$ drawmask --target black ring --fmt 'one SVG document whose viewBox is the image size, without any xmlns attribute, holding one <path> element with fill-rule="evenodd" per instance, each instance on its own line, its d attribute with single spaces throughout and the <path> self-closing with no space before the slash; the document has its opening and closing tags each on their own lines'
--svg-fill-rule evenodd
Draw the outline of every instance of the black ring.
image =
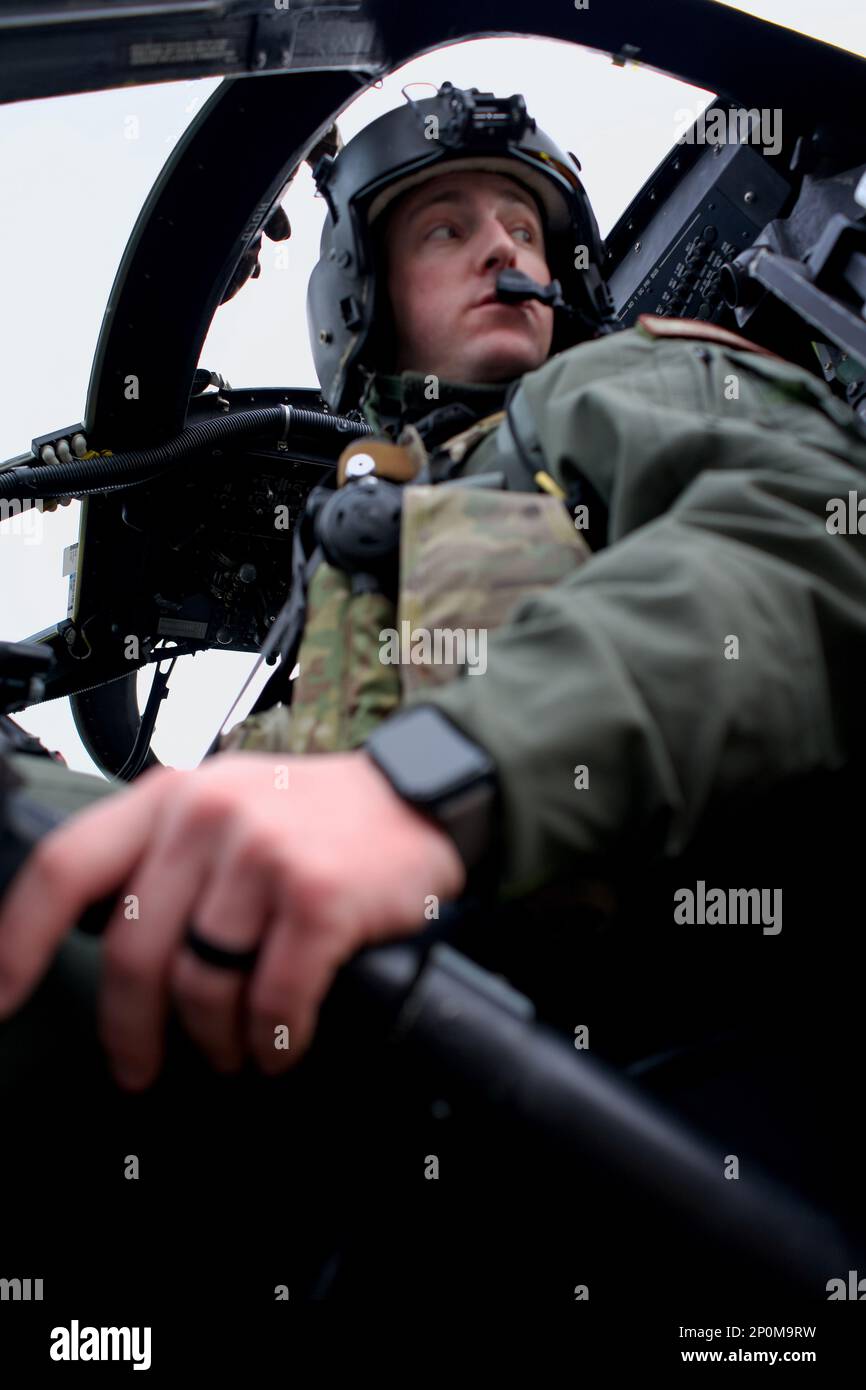
<svg viewBox="0 0 866 1390">
<path fill-rule="evenodd" d="M 185 934 L 185 943 L 193 953 L 205 962 L 217 968 L 247 972 L 253 968 L 259 953 L 259 945 L 248 949 L 237 950 L 217 945 L 203 937 L 190 927 Z"/>
</svg>

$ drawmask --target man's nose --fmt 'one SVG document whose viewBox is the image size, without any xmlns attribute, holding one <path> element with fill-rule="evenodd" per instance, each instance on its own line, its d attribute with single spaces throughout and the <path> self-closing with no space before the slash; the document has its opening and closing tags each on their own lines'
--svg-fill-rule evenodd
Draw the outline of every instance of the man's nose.
<svg viewBox="0 0 866 1390">
<path fill-rule="evenodd" d="M 513 238 L 498 218 L 492 217 L 484 224 L 481 240 L 481 260 L 485 271 L 496 267 L 505 268 L 516 264 L 517 246 Z"/>
</svg>

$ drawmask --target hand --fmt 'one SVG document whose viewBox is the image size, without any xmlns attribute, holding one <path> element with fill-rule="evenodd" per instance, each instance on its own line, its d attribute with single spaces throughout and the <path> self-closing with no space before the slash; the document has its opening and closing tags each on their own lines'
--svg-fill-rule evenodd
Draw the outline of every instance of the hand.
<svg viewBox="0 0 866 1390">
<path fill-rule="evenodd" d="M 291 225 L 283 208 L 278 205 L 268 216 L 254 240 L 238 262 L 228 286 L 220 302 L 224 304 L 234 297 L 249 279 L 259 277 L 261 273 L 260 257 L 263 233 L 272 241 L 284 241 L 291 237 Z M 333 124 L 307 155 L 305 161 L 312 169 L 324 154 L 336 155 L 342 147 L 342 141 L 337 126 Z M 281 203 L 294 177 L 294 173 L 279 198 Z"/>
<path fill-rule="evenodd" d="M 275 242 L 289 239 L 291 235 L 291 227 L 288 217 L 281 206 L 277 206 L 267 218 L 248 249 L 243 253 L 234 270 L 228 286 L 220 302 L 224 304 L 234 297 L 247 281 L 252 278 L 259 278 L 261 271 L 260 257 L 263 233 Z M 285 196 L 286 189 L 281 196 Z"/>
<path fill-rule="evenodd" d="M 340 965 L 367 944 L 423 928 L 425 897 L 434 893 L 444 902 L 460 896 L 466 877 L 462 860 L 447 834 L 403 800 L 363 750 L 297 757 L 260 753 L 224 753 L 191 772 L 154 767 L 126 790 L 90 806 L 41 840 L 13 881 L 0 910 L 0 1018 L 17 1009 L 44 973 L 58 946 L 89 904 L 109 895 L 120 895 L 105 932 L 99 1030 L 118 1084 L 134 1090 L 151 1085 L 162 1065 L 165 1022 L 172 997 L 188 1033 L 219 1071 L 236 1071 L 250 1052 L 265 1072 L 281 1073 L 300 1059 L 313 1037 L 319 1008 Z M 199 959 L 183 942 L 190 923 L 208 941 L 236 950 L 262 945 L 252 974 L 218 968 Z M 276 1048 L 277 1028 L 288 1027 L 289 1049 Z"/>
</svg>

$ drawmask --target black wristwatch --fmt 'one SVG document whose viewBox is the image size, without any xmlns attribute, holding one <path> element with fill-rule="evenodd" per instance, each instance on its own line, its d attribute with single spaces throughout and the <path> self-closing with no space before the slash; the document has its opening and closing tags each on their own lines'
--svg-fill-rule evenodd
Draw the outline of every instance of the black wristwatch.
<svg viewBox="0 0 866 1390">
<path fill-rule="evenodd" d="M 497 783 L 495 763 L 488 753 L 447 719 L 436 706 L 419 704 L 387 718 L 366 741 L 363 746 L 400 795 L 418 810 L 432 818 L 451 836 L 469 872 L 482 863 L 491 844 Z"/>
</svg>

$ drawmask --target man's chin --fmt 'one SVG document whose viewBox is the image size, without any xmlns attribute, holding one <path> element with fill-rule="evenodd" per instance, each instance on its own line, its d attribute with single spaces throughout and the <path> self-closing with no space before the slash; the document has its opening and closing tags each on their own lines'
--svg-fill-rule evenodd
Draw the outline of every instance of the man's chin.
<svg viewBox="0 0 866 1390">
<path fill-rule="evenodd" d="M 543 353 L 537 344 L 525 340 L 491 344 L 478 344 L 478 351 L 472 355 L 466 366 L 469 375 L 464 374 L 463 380 L 485 383 L 493 383 L 511 380 L 539 367 L 546 359 L 547 354 Z"/>
</svg>

